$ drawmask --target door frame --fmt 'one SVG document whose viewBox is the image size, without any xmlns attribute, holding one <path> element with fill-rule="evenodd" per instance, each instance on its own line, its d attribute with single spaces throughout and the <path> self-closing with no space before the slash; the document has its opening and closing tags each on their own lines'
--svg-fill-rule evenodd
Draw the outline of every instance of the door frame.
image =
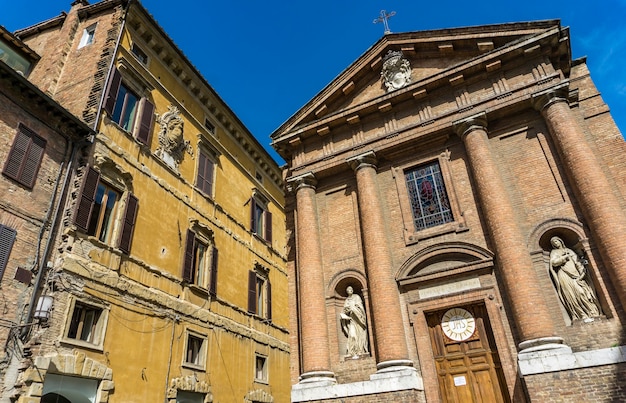
<svg viewBox="0 0 626 403">
<path fill-rule="evenodd" d="M 463 305 L 484 304 L 486 308 L 501 364 L 510 401 L 514 401 L 514 390 L 518 378 L 516 350 L 511 334 L 507 334 L 503 321 L 504 311 L 497 292 L 493 287 L 486 287 L 461 293 L 425 300 L 408 301 L 407 305 L 409 316 L 413 325 L 413 330 L 426 396 L 428 402 L 443 402 L 440 394 L 439 383 L 431 341 L 425 313 L 443 310 Z"/>
</svg>

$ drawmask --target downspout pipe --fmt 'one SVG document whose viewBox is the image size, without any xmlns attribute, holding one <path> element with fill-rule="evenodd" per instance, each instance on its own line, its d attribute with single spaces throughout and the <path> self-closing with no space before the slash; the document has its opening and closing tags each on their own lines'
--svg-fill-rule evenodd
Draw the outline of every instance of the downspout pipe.
<svg viewBox="0 0 626 403">
<path fill-rule="evenodd" d="M 48 212 L 48 216 L 42 225 L 42 235 L 50 220 L 50 216 L 52 213 L 52 222 L 50 226 L 49 232 L 44 251 L 40 259 L 38 254 L 35 263 L 39 262 L 39 268 L 29 303 L 27 316 L 23 322 L 26 325 L 22 328 L 21 337 L 23 339 L 28 335 L 41 285 L 47 268 L 47 260 L 57 229 L 61 209 L 66 199 L 64 196 L 67 194 L 69 179 L 73 168 L 77 150 L 91 141 L 85 140 L 78 142 L 70 141 L 71 154 L 67 166 L 62 186 L 61 194 L 57 193 L 59 181 L 63 170 L 61 165 L 56 183 L 55 191 L 51 200 Z M 55 206 L 55 202 L 58 194 L 59 199 Z"/>
</svg>

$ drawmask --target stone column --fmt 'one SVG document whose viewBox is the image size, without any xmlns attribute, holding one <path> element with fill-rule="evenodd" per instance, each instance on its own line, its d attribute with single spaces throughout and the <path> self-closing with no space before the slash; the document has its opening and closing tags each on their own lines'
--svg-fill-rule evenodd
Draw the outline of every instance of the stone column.
<svg viewBox="0 0 626 403">
<path fill-rule="evenodd" d="M 290 180 L 296 189 L 297 235 L 297 271 L 299 288 L 300 332 L 302 364 L 301 382 L 324 382 L 335 383 L 334 375 L 330 370 L 330 355 L 328 345 L 328 336 L 321 246 L 316 204 L 316 181 L 313 175 L 309 173 Z"/>
<path fill-rule="evenodd" d="M 376 179 L 376 158 L 374 152 L 370 152 L 348 160 L 356 174 L 359 213 L 361 224 L 361 228 L 372 311 L 372 320 L 377 358 L 379 370 L 405 369 L 413 364 L 408 358 L 408 353 L 397 286 L 394 280 L 390 252 L 386 236 L 386 228 L 382 205 Z"/>
<path fill-rule="evenodd" d="M 616 290 L 622 306 L 626 308 L 626 243 L 624 239 L 626 232 L 626 216 L 613 187 L 607 178 L 600 163 L 589 145 L 582 128 L 566 101 L 567 86 L 535 94 L 533 98 L 535 108 L 540 111 L 545 120 L 577 199 L 600 252 L 606 269 Z"/>
<path fill-rule="evenodd" d="M 546 349 L 559 347 L 563 340 L 555 335 L 550 313 L 544 300 L 530 255 L 518 224 L 514 209 L 495 160 L 491 152 L 486 127 L 487 123 L 484 113 L 456 123 L 455 129 L 464 142 L 484 218 L 495 252 L 499 272 L 509 298 L 513 316 L 521 338 L 520 350 L 541 345 Z"/>
</svg>

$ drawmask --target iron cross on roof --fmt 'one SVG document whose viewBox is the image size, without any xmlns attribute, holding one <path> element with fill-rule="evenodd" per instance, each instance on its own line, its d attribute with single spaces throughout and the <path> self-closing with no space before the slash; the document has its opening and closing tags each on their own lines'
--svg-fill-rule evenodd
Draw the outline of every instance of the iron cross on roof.
<svg viewBox="0 0 626 403">
<path fill-rule="evenodd" d="M 387 14 L 386 10 L 381 10 L 380 15 L 377 19 L 373 20 L 374 24 L 382 22 L 384 25 L 384 33 L 385 35 L 391 33 L 388 23 L 388 19 L 396 14 L 395 10 L 388 13 Z"/>
</svg>

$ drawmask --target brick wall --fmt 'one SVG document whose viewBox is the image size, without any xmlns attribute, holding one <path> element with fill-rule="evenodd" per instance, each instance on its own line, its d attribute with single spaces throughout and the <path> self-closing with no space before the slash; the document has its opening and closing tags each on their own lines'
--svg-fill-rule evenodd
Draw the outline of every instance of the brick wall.
<svg viewBox="0 0 626 403">
<path fill-rule="evenodd" d="M 624 379 L 626 379 L 626 362 L 615 365 L 610 365 L 574 370 L 537 375 L 526 376 L 525 379 L 528 395 L 532 401 L 546 403 L 568 403 L 591 402 L 597 403 L 610 402 L 621 402 L 626 401 L 626 390 L 623 386 Z"/>
</svg>

